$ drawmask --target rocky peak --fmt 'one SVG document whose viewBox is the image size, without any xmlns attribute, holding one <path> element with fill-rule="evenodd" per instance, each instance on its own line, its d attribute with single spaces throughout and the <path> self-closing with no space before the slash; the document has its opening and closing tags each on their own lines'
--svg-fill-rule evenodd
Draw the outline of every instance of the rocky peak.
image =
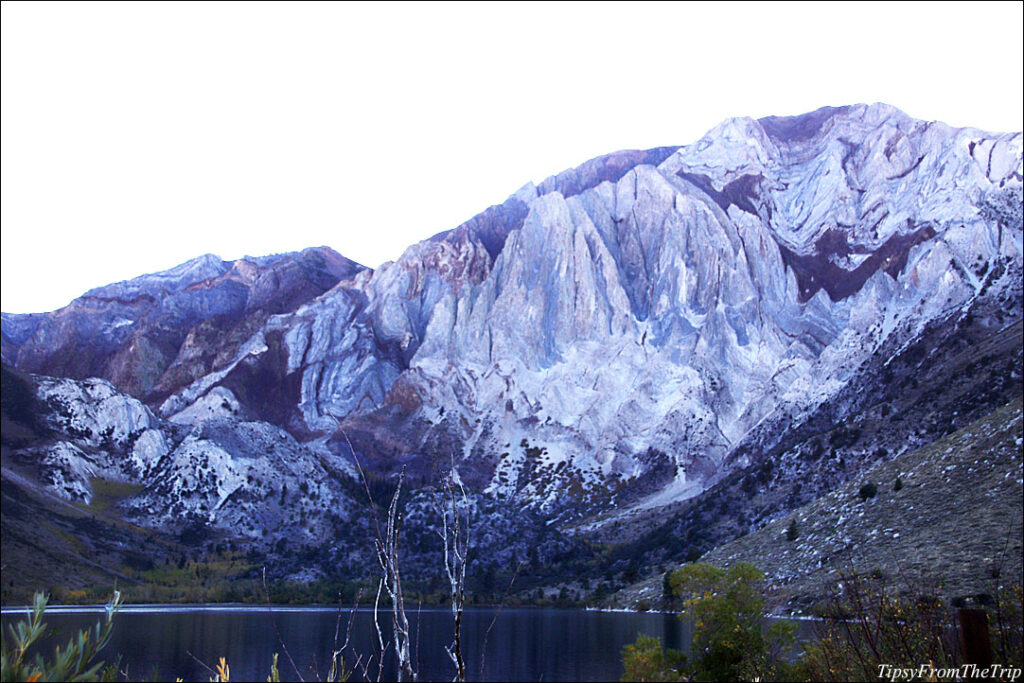
<svg viewBox="0 0 1024 683">
<path fill-rule="evenodd" d="M 147 399 L 153 391 L 167 392 L 178 388 L 182 378 L 191 379 L 210 370 L 248 336 L 271 314 L 286 312 L 322 294 L 343 279 L 348 279 L 365 268 L 322 246 L 294 253 L 225 262 L 210 253 L 165 271 L 93 289 L 56 312 L 26 316 L 4 314 L 4 360 L 23 370 L 73 378 L 102 377 L 136 396 Z M 197 354 L 206 358 L 197 369 L 194 364 Z"/>
<path fill-rule="evenodd" d="M 188 425 L 231 414 L 272 421 L 304 440 L 322 439 L 342 457 L 350 440 L 372 463 L 425 462 L 436 452 L 456 453 L 467 477 L 489 492 L 555 510 L 563 488 L 578 492 L 576 503 L 596 506 L 600 491 L 620 487 L 650 501 L 697 493 L 733 466 L 728 454 L 753 430 L 798 419 L 837 394 L 865 359 L 896 337 L 908 341 L 928 322 L 985 297 L 1012 295 L 1021 258 L 1021 138 L 917 121 L 891 107 L 875 104 L 823 109 L 796 117 L 729 118 L 692 145 L 612 153 L 525 187 L 456 228 L 410 247 L 398 260 L 369 272 L 325 249 L 225 264 L 205 257 L 143 283 L 117 285 L 126 296 L 164 286 L 175 315 L 149 318 L 120 299 L 101 315 L 72 312 L 12 326 L 4 357 L 17 347 L 17 365 L 68 374 L 94 372 L 147 397 L 163 416 Z M 70 347 L 103 347 L 87 369 L 60 365 Z"/>
<path fill-rule="evenodd" d="M 231 264 L 212 254 L 205 254 L 167 270 L 92 289 L 85 293 L 81 298 L 130 304 L 142 298 L 152 301 L 159 297 L 177 293 L 190 286 L 222 276 L 230 270 Z"/>
</svg>

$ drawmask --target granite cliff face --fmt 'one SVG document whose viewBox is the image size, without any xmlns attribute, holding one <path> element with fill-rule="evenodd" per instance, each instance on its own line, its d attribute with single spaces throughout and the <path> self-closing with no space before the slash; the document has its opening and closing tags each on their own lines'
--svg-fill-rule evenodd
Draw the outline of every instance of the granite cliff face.
<svg viewBox="0 0 1024 683">
<path fill-rule="evenodd" d="M 384 475 L 406 465 L 415 480 L 427 481 L 438 457 L 454 459 L 463 480 L 486 499 L 528 507 L 544 518 L 565 521 L 595 514 L 653 509 L 698 495 L 778 445 L 787 431 L 828 410 L 868 363 L 884 364 L 956 314 L 984 309 L 993 328 L 1021 317 L 1021 133 L 998 135 L 914 120 L 886 105 L 856 105 L 789 118 L 729 119 L 690 146 L 610 154 L 521 190 L 460 227 L 410 247 L 397 261 L 366 270 L 326 249 L 228 263 L 206 256 L 164 273 L 94 290 L 52 315 L 3 316 L 3 362 L 29 372 L 73 378 L 102 377 L 137 398 L 143 437 L 154 419 L 164 425 L 136 458 L 142 435 L 124 455 L 125 476 L 148 482 L 156 470 L 162 477 L 129 507 L 156 525 L 187 512 L 212 520 L 242 475 L 232 460 L 258 450 L 253 439 L 282 439 L 288 453 L 259 455 L 266 474 L 308 460 L 311 482 L 330 490 L 324 462 L 343 472 L 355 453 L 370 470 Z M 202 468 L 186 455 L 203 440 L 223 452 Z"/>
<path fill-rule="evenodd" d="M 794 420 L 838 392 L 857 367 L 887 340 L 912 338 L 929 320 L 1007 287 L 1019 290 L 1021 138 L 916 121 L 889 107 L 877 105 L 823 110 L 791 119 L 730 119 L 689 147 L 612 155 L 520 191 L 465 225 L 410 248 L 399 260 L 338 284 L 328 295 L 268 320 L 225 374 L 204 376 L 160 404 L 163 415 L 180 415 L 218 386 L 238 395 L 257 377 L 271 377 L 276 406 L 242 400 L 261 417 L 286 425 L 301 438 L 325 438 L 333 451 L 347 451 L 342 432 L 377 466 L 428 460 L 432 453 L 455 452 L 472 482 L 499 497 L 516 497 L 553 510 L 566 503 L 565 491 L 578 491 L 577 504 L 643 478 L 637 497 L 659 492 L 649 503 L 699 492 L 723 474 L 722 462 L 751 429 L 782 414 Z"/>
</svg>

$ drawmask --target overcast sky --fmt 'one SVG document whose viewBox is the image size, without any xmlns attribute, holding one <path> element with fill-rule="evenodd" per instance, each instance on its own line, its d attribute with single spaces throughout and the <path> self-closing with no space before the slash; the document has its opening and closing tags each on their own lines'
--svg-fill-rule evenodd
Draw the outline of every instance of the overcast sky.
<svg viewBox="0 0 1024 683">
<path fill-rule="evenodd" d="M 524 185 L 613 150 L 690 143 L 728 116 L 794 115 L 828 105 L 884 101 L 920 118 L 995 131 L 1022 130 L 1023 3 L 797 4 L 459 4 L 35 3 L 2 3 L 2 288 L 3 312 L 46 311 L 62 306 L 91 287 L 167 268 L 206 252 L 230 259 L 326 245 L 370 267 L 395 258 L 410 244 L 460 223 Z"/>
</svg>

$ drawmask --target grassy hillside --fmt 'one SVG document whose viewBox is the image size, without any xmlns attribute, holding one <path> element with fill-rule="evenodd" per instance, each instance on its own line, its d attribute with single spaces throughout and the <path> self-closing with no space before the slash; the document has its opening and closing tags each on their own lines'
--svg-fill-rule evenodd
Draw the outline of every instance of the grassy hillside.
<svg viewBox="0 0 1024 683">
<path fill-rule="evenodd" d="M 826 596 L 829 587 L 844 574 L 857 573 L 880 577 L 898 589 L 911 593 L 938 595 L 946 599 L 989 596 L 998 584 L 1021 582 L 1024 518 L 1024 469 L 1022 455 L 1022 399 L 1018 399 L 936 442 L 882 463 L 829 494 L 778 519 L 759 530 L 708 552 L 701 560 L 723 567 L 744 560 L 761 568 L 767 575 L 770 606 L 778 611 L 807 610 Z M 656 593 L 653 580 L 649 585 L 635 588 L 623 597 L 637 599 L 641 587 L 649 597 Z"/>
</svg>

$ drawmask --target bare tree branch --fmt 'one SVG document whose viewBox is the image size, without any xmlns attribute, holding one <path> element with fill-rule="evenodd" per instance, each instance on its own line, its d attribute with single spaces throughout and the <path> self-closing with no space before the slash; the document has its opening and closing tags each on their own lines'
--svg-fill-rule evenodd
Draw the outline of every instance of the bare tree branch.
<svg viewBox="0 0 1024 683">
<path fill-rule="evenodd" d="M 399 670 L 398 680 L 416 681 L 416 673 L 412 667 L 409 626 L 404 604 L 404 596 L 398 559 L 399 543 L 399 536 L 403 519 L 398 511 L 398 504 L 405 475 L 404 467 L 388 509 L 385 535 L 377 539 L 377 556 L 383 573 L 382 584 L 392 604 L 392 620 L 395 649 Z"/>
<path fill-rule="evenodd" d="M 342 432 L 364 485 L 374 522 L 376 534 L 375 546 L 382 573 L 374 608 L 374 619 L 381 651 L 379 664 L 378 681 L 382 675 L 383 660 L 385 648 L 377 611 L 382 587 L 392 603 L 392 621 L 399 680 L 417 681 L 417 676 L 411 662 L 409 624 L 406 614 L 398 560 L 399 538 L 402 520 L 398 510 L 398 504 L 405 475 L 405 467 L 401 472 L 396 488 L 388 509 L 386 524 L 383 532 L 366 475 L 347 433 Z"/>
<path fill-rule="evenodd" d="M 464 487 L 457 473 L 452 455 L 450 469 L 442 481 L 442 497 L 441 504 L 442 530 L 438 532 L 444 543 L 444 557 L 445 571 L 449 580 L 451 606 L 454 622 L 454 642 L 445 648 L 456 669 L 456 681 L 466 681 L 466 667 L 462 652 L 461 630 L 465 599 L 466 570 L 469 550 L 470 518 L 469 500 Z M 456 486 L 460 495 L 465 514 L 460 514 Z M 465 517 L 465 532 L 463 532 L 463 517 Z"/>
</svg>

